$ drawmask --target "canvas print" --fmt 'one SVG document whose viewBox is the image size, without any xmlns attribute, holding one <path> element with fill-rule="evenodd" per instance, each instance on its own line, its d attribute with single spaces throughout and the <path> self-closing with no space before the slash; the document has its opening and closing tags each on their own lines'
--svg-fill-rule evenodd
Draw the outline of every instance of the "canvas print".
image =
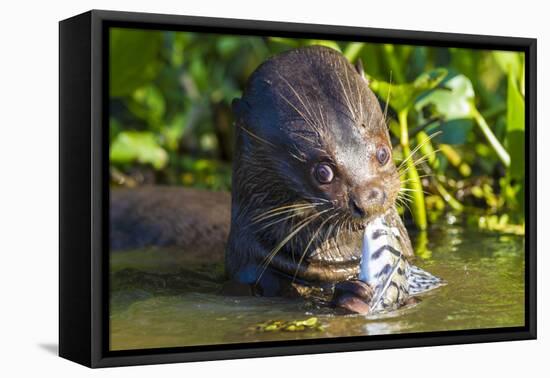
<svg viewBox="0 0 550 378">
<path fill-rule="evenodd" d="M 109 28 L 109 175 L 110 179 L 109 274 L 109 349 L 115 351 L 276 341 L 520 327 L 525 325 L 525 56 L 522 52 L 382 43 L 138 29 L 113 27 Z"/>
</svg>

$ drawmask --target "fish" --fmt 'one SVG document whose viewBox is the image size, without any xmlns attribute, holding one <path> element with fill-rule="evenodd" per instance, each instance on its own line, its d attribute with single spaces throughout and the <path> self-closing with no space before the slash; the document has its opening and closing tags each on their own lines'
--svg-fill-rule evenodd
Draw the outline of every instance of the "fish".
<svg viewBox="0 0 550 378">
<path fill-rule="evenodd" d="M 410 299 L 447 284 L 444 280 L 410 263 L 404 253 L 405 243 L 401 230 L 388 222 L 385 217 L 378 217 L 373 220 L 365 227 L 362 246 L 360 267 L 358 279 L 369 285 L 373 290 L 373 295 L 370 301 L 368 314 L 387 312 L 395 310 L 409 303 Z"/>
</svg>

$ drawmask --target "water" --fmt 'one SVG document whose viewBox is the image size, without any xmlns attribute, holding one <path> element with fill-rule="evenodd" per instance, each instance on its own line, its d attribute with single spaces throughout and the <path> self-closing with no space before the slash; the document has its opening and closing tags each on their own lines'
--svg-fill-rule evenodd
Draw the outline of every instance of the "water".
<svg viewBox="0 0 550 378">
<path fill-rule="evenodd" d="M 243 297 L 224 297 L 218 294 L 224 266 L 219 262 L 202 262 L 195 257 L 182 256 L 181 251 L 156 249 L 116 252 L 111 256 L 111 350 L 119 350 L 312 338 L 471 329 L 524 326 L 524 237 L 486 233 L 454 226 L 440 226 L 429 230 L 429 243 L 424 237 L 411 235 L 415 241 L 418 256 L 415 264 L 445 279 L 449 284 L 424 296 L 419 304 L 389 314 L 370 317 L 355 315 L 337 315 L 330 309 L 320 309 L 312 303 L 298 299 Z M 315 315 L 323 326 L 322 330 L 288 331 L 269 332 L 258 329 L 258 324 L 274 320 L 296 321 L 306 319 Z"/>
</svg>

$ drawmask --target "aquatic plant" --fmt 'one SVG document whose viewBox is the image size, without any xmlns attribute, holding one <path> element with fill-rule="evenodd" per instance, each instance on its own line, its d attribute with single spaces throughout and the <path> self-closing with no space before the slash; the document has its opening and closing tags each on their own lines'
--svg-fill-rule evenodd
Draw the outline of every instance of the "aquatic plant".
<svg viewBox="0 0 550 378">
<path fill-rule="evenodd" d="M 219 190 L 230 190 L 231 162 L 233 143 L 231 101 L 240 95 L 248 77 L 268 56 L 299 46 L 320 44 L 339 50 L 353 63 L 361 58 L 372 88 L 387 111 L 387 121 L 394 143 L 394 157 L 402 175 L 403 186 L 399 201 L 400 212 L 422 231 L 436 221 L 462 219 L 467 223 L 492 231 L 519 233 L 524 229 L 524 208 L 525 74 L 523 53 L 419 46 L 299 39 L 225 36 L 204 34 L 117 29 L 111 32 L 110 77 L 110 104 L 111 176 L 113 185 L 135 186 L 145 183 L 173 184 Z"/>
</svg>

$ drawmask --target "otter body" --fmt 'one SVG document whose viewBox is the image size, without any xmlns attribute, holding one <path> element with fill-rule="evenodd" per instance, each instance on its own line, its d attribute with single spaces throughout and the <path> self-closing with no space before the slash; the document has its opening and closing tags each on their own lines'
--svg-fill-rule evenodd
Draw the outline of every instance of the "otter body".
<svg viewBox="0 0 550 378">
<path fill-rule="evenodd" d="M 406 231 L 393 205 L 400 189 L 399 175 L 391 157 L 391 145 L 384 115 L 374 94 L 369 88 L 361 69 L 356 69 L 337 51 L 319 45 L 294 50 L 275 56 L 260 66 L 252 75 L 241 99 L 234 102 L 236 122 L 236 153 L 234 158 L 231 227 L 225 257 L 227 274 L 235 281 L 254 286 L 256 292 L 265 295 L 279 295 L 294 289 L 301 293 L 307 287 L 332 289 L 337 283 L 354 281 L 358 277 L 364 228 L 374 218 L 384 216 L 387 222 L 401 231 L 405 256 L 412 256 L 412 250 Z M 358 293 L 366 285 L 358 282 Z"/>
<path fill-rule="evenodd" d="M 267 60 L 251 76 L 241 99 L 234 101 L 236 143 L 233 165 L 231 205 L 227 195 L 168 188 L 120 192 L 114 190 L 111 204 L 112 246 L 116 248 L 133 244 L 160 244 L 202 248 L 206 256 L 219 255 L 225 246 L 225 265 L 228 278 L 235 284 L 245 286 L 254 293 L 267 296 L 288 295 L 306 295 L 313 290 L 335 294 L 333 304 L 357 312 L 363 312 L 362 307 L 372 299 L 373 292 L 369 285 L 359 279 L 363 236 L 368 223 L 381 216 L 388 226 L 399 231 L 402 253 L 405 259 L 413 255 L 407 232 L 395 208 L 395 201 L 400 190 L 400 178 L 392 158 L 392 151 L 386 120 L 376 97 L 369 87 L 361 68 L 354 67 L 337 51 L 319 45 L 289 51 Z"/>
<path fill-rule="evenodd" d="M 223 261 L 223 255 L 229 231 L 230 215 L 230 194 L 225 192 L 210 192 L 187 188 L 155 186 L 146 186 L 134 189 L 111 189 L 110 219 L 111 225 L 110 239 L 111 251 L 125 250 L 156 246 L 178 248 L 185 252 L 204 256 L 210 261 Z"/>
</svg>

